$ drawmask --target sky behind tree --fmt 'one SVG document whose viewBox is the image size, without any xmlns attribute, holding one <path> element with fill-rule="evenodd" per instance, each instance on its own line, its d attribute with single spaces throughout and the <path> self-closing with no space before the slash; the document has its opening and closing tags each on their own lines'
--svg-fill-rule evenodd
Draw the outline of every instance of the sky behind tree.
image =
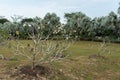
<svg viewBox="0 0 120 80">
<path fill-rule="evenodd" d="M 47 12 L 51 12 L 50 13 L 54 12 L 63 19 L 64 15 L 64 13 L 76 12 L 80 12 L 80 11 L 84 13 L 90 17 L 92 18 L 97 17 L 104 16 L 108 14 L 109 12 L 114 11 L 116 14 L 117 12 L 117 11 L 119 0 L 0 0 L 0 16 L 5 16 L 6 18 L 10 18 L 10 16 L 16 15 L 20 15 L 26 17 L 33 17 L 38 16 L 42 18 Z"/>
</svg>

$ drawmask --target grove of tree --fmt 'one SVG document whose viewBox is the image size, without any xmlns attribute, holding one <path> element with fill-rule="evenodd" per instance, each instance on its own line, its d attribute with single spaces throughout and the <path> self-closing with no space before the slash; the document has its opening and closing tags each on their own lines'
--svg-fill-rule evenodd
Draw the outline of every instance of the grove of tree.
<svg viewBox="0 0 120 80">
<path fill-rule="evenodd" d="M 60 17 L 59 17 L 54 13 L 47 13 L 44 17 L 43 19 L 39 17 L 31 18 L 23 18 L 20 16 L 13 16 L 12 19 L 14 21 L 11 21 L 3 17 L 4 18 L 0 18 L 0 29 L 1 31 L 5 31 L 9 36 L 17 37 L 16 32 L 19 32 L 19 38 L 22 39 L 30 39 L 29 34 L 33 33 L 35 34 L 39 34 L 38 31 L 39 33 L 41 29 L 38 28 L 42 28 L 43 35 L 46 37 L 48 34 L 48 32 L 51 32 L 50 38 L 56 39 L 63 39 L 67 36 L 69 38 L 80 40 L 96 40 L 101 41 L 107 39 L 111 40 L 109 41 L 115 41 L 113 42 L 120 41 L 120 7 L 119 7 L 117 12 L 118 14 L 114 13 L 116 12 L 111 11 L 108 15 L 100 17 L 96 17 L 92 19 L 88 16 L 85 14 L 81 12 L 79 12 L 65 13 L 64 18 L 65 16 L 66 22 L 64 24 L 60 22 Z M 37 22 L 37 25 L 33 25 Z M 41 27 L 37 26 L 38 25 L 43 26 Z M 17 20 L 19 21 L 16 21 Z"/>
</svg>

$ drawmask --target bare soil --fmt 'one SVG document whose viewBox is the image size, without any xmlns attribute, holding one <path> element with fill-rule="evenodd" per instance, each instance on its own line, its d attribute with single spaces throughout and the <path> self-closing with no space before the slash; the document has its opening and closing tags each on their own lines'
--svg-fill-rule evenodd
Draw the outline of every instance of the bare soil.
<svg viewBox="0 0 120 80">
<path fill-rule="evenodd" d="M 24 66 L 22 66 L 18 68 L 19 67 L 14 68 L 17 70 L 10 76 L 14 78 L 16 77 L 16 79 L 14 80 L 21 80 L 19 79 L 26 80 L 33 80 L 31 79 L 39 80 L 43 80 L 44 77 L 46 79 L 44 80 L 48 79 L 46 77 L 50 75 L 51 73 L 52 75 L 52 69 L 48 67 L 44 66 L 36 65 L 33 70 L 32 67 L 28 65 Z"/>
</svg>

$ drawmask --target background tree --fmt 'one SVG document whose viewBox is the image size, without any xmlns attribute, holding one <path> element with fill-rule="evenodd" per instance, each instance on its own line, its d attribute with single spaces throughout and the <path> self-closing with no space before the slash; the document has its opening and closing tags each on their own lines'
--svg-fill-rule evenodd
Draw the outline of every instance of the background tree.
<svg viewBox="0 0 120 80">
<path fill-rule="evenodd" d="M 3 24 L 6 22 L 9 22 L 9 20 L 5 18 L 0 18 L 0 23 Z"/>
<path fill-rule="evenodd" d="M 81 12 L 78 12 L 74 13 L 66 13 L 65 16 L 66 20 L 67 18 L 67 22 L 65 27 L 69 27 L 65 29 L 68 29 L 67 32 L 68 30 L 67 34 L 74 36 L 72 37 L 77 37 L 78 39 L 82 38 L 85 33 L 86 36 L 87 32 L 85 32 L 85 30 L 88 31 L 86 30 L 88 26 L 90 26 L 90 22 L 90 18 L 86 16 L 86 15 Z M 88 25 L 88 24 L 89 24 L 89 25 Z"/>
<path fill-rule="evenodd" d="M 47 35 L 50 31 L 52 35 L 50 36 L 54 36 L 53 33 L 58 33 L 59 31 L 58 30 L 60 26 L 61 28 L 60 17 L 59 17 L 54 13 L 49 14 L 51 13 L 47 13 L 43 19 L 42 23 L 43 21 L 43 24 L 44 28 L 45 26 L 44 31 L 44 35 L 47 36 Z"/>
</svg>

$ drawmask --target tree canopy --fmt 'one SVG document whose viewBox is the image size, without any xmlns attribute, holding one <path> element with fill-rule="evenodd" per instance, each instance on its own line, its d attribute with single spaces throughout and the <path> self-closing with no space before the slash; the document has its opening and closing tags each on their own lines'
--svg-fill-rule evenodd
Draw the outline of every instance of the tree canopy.
<svg viewBox="0 0 120 80">
<path fill-rule="evenodd" d="M 1 18 L 0 21 L 0 29 L 7 32 L 8 34 L 13 36 L 16 37 L 16 31 L 20 32 L 19 33 L 19 38 L 24 39 L 29 39 L 29 34 L 38 34 L 39 30 L 43 30 L 41 31 L 46 37 L 49 33 L 51 34 L 50 37 L 56 37 L 56 36 L 63 39 L 67 36 L 70 38 L 76 39 L 81 40 L 79 39 L 90 40 L 101 40 L 107 37 L 111 40 L 116 41 L 120 41 L 120 4 L 118 8 L 117 15 L 115 12 L 111 11 L 108 15 L 100 17 L 96 17 L 92 19 L 88 16 L 85 14 L 81 12 L 64 13 L 66 14 L 64 16 L 66 20 L 66 23 L 64 24 L 60 22 L 60 17 L 58 17 L 56 13 L 47 13 L 44 17 L 43 19 L 38 17 L 32 18 L 22 18 L 21 16 L 17 16 L 17 15 L 12 17 L 13 21 L 9 21 L 9 20 L 5 18 Z M 40 25 L 42 27 L 39 27 Z M 41 28 L 43 29 L 38 29 Z M 36 27 L 35 25 L 36 23 Z M 39 26 L 37 26 L 38 24 Z"/>
</svg>

